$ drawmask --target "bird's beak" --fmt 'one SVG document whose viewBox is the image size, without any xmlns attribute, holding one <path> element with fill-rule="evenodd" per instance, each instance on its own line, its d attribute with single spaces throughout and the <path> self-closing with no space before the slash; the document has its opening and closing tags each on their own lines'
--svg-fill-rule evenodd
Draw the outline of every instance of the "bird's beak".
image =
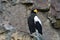
<svg viewBox="0 0 60 40">
<path fill-rule="evenodd" d="M 36 13 L 38 13 L 38 10 L 36 9 L 33 11 Z"/>
</svg>

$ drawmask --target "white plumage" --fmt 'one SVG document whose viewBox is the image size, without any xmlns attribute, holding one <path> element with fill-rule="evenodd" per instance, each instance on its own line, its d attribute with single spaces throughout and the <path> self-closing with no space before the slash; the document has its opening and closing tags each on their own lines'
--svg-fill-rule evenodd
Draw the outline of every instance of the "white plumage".
<svg viewBox="0 0 60 40">
<path fill-rule="evenodd" d="M 42 26 L 42 23 L 40 19 L 36 16 L 34 18 L 34 23 L 39 22 Z"/>
</svg>

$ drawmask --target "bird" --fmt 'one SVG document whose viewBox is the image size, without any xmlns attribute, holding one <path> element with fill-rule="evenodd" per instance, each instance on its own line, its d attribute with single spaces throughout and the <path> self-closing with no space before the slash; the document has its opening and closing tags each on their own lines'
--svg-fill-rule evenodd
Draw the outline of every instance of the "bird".
<svg viewBox="0 0 60 40">
<path fill-rule="evenodd" d="M 38 9 L 32 9 L 29 17 L 28 18 L 28 24 L 29 30 L 31 35 L 35 35 L 36 31 L 37 30 L 39 34 L 43 35 L 42 34 L 42 23 L 40 19 L 39 19 L 37 15 L 38 11 Z"/>
</svg>

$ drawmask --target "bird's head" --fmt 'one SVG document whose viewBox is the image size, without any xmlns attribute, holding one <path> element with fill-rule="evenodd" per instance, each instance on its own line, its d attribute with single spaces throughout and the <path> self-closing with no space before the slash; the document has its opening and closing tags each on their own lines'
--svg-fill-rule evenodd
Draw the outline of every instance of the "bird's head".
<svg viewBox="0 0 60 40">
<path fill-rule="evenodd" d="M 38 10 L 36 9 L 34 9 L 30 12 L 34 13 L 38 13 Z"/>
</svg>

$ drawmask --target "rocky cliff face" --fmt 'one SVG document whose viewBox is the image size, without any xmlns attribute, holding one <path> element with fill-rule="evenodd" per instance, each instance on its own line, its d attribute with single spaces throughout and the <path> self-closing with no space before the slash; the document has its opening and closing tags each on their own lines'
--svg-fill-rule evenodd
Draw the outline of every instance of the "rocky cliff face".
<svg viewBox="0 0 60 40">
<path fill-rule="evenodd" d="M 42 9 L 42 5 L 44 9 L 46 8 L 46 5 L 49 6 L 51 4 L 47 5 L 49 3 L 46 1 L 46 3 L 44 4 L 44 2 L 45 0 L 43 0 L 43 1 L 41 0 L 41 1 L 38 0 L 38 1 L 37 0 L 2 0 L 0 1 L 0 5 L 2 5 L 0 9 L 0 23 L 2 27 L 8 22 L 8 25 L 10 25 L 13 26 L 15 28 L 14 31 L 13 30 L 11 31 L 9 30 L 9 32 L 8 31 L 4 31 L 3 28 L 2 29 L 3 31 L 1 31 L 1 33 L 3 32 L 3 34 L 0 34 L 1 36 L 0 36 L 0 40 L 9 40 L 12 37 L 13 39 L 12 40 L 23 40 L 24 39 L 25 40 L 28 40 L 24 38 L 26 38 L 29 37 L 29 38 L 27 39 L 32 40 L 32 39 L 30 39 L 30 35 L 29 35 L 29 29 L 28 29 L 27 19 L 29 15 L 31 10 L 33 7 L 41 8 Z M 57 33 L 55 30 L 51 29 L 51 27 L 46 17 L 45 17 L 44 13 L 40 13 L 39 11 L 38 16 L 39 16 L 39 18 L 41 18 L 43 24 L 43 35 L 45 40 L 49 40 L 50 39 L 50 40 L 59 40 L 59 37 Z M 28 33 L 28 34 L 26 34 L 25 36 L 23 36 L 23 39 L 18 39 L 21 38 L 21 35 L 24 35 L 24 32 Z M 19 32 L 19 31 L 23 31 L 23 33 Z M 42 3 L 40 3 L 42 1 Z M 2 25 L 4 25 L 2 26 Z M 53 35 L 53 34 L 55 34 Z M 5 37 L 7 37 L 5 38 Z M 46 5 L 45 4 L 46 4 Z M 9 27 L 9 26 L 8 26 Z M 4 28 L 5 28 L 5 27 Z M 17 31 L 17 32 L 16 31 Z M 7 38 L 7 39 L 6 39 Z"/>
</svg>

